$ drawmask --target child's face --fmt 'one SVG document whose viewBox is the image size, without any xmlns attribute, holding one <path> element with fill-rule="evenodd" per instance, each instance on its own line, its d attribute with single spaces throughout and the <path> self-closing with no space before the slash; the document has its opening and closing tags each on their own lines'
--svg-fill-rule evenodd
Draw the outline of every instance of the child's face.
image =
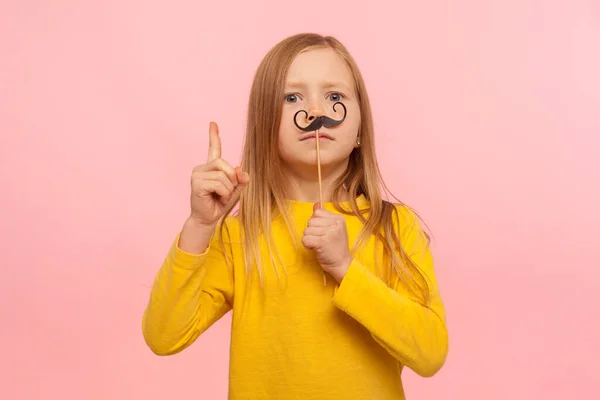
<svg viewBox="0 0 600 400">
<path fill-rule="evenodd" d="M 337 102 L 341 102 L 346 106 L 347 112 L 346 119 L 341 125 L 330 128 L 320 128 L 319 133 L 331 137 L 331 140 L 324 137 L 319 141 L 322 167 L 338 167 L 345 168 L 350 154 L 355 147 L 360 123 L 360 111 L 355 92 L 354 80 L 350 69 L 334 50 L 328 48 L 312 50 L 298 55 L 292 63 L 288 72 L 282 105 L 282 117 L 278 139 L 280 155 L 288 167 L 310 168 L 317 163 L 315 138 L 303 139 L 315 132 L 304 132 L 298 129 L 294 123 L 294 116 L 300 110 L 305 110 L 311 118 L 324 115 L 339 121 L 344 115 L 343 109 L 338 103 L 334 112 L 333 105 Z M 310 122 L 304 113 L 299 113 L 296 120 L 300 126 L 306 127 Z"/>
</svg>

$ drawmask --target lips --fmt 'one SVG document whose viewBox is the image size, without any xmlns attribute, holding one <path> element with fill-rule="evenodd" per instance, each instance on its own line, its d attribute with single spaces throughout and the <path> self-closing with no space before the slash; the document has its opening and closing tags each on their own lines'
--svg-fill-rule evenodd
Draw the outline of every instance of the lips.
<svg viewBox="0 0 600 400">
<path fill-rule="evenodd" d="M 301 137 L 300 141 L 304 141 L 310 139 L 316 138 L 316 134 L 314 133 L 310 133 L 312 134 L 305 135 Z M 326 139 L 333 140 L 333 138 L 327 134 L 323 133 L 319 133 L 319 137 L 322 138 Z"/>
</svg>

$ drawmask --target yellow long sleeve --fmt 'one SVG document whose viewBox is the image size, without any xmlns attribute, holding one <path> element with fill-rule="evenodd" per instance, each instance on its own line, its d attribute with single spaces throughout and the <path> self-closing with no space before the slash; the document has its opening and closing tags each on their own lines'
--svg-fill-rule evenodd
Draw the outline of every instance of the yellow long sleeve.
<svg viewBox="0 0 600 400">
<path fill-rule="evenodd" d="M 151 350 L 158 355 L 170 355 L 181 351 L 193 343 L 201 334 L 231 309 L 233 304 L 233 272 L 227 267 L 224 252 L 215 236 L 206 251 L 200 255 L 189 254 L 178 248 L 178 237 L 177 237 L 155 279 L 148 304 L 143 317 L 143 332 L 145 341 Z"/>
<path fill-rule="evenodd" d="M 334 303 L 368 329 L 376 341 L 400 362 L 422 376 L 429 377 L 438 372 L 444 364 L 448 351 L 448 335 L 445 323 L 445 311 L 440 297 L 434 272 L 432 256 L 428 245 L 414 215 L 405 209 L 400 209 L 401 217 L 409 232 L 401 239 L 405 249 L 428 280 L 432 301 L 426 308 L 412 299 L 398 287 L 392 289 L 355 259 L 352 263 L 333 299 Z"/>
</svg>

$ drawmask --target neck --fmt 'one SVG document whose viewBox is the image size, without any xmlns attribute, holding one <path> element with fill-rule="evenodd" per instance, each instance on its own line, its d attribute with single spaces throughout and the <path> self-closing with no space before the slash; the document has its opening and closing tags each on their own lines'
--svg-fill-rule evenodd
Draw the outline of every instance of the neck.
<svg viewBox="0 0 600 400">
<path fill-rule="evenodd" d="M 289 182 L 287 199 L 303 202 L 310 202 L 315 203 L 319 201 L 319 184 L 317 167 L 304 167 L 298 168 L 285 168 L 286 176 L 289 177 Z M 342 165 L 331 167 L 322 166 L 321 170 L 323 202 L 331 202 L 335 182 L 344 172 L 348 165 Z M 345 193 L 344 197 L 340 200 L 347 201 L 350 197 L 348 193 Z"/>
</svg>

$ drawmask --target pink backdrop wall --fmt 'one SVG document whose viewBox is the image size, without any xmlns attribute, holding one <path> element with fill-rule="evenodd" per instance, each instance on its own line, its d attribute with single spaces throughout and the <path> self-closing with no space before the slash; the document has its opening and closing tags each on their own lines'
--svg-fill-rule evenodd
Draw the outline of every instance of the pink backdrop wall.
<svg viewBox="0 0 600 400">
<path fill-rule="evenodd" d="M 0 268 L 1 355 L 0 394 L 1 399 L 224 399 L 226 395 L 229 318 L 225 317 L 186 352 L 170 358 L 155 357 L 143 344 L 140 321 L 154 275 L 188 211 L 188 176 L 193 165 L 206 160 L 208 120 L 220 122 L 225 157 L 235 162 L 240 154 L 248 90 L 254 69 L 268 48 L 281 38 L 302 30 L 338 35 L 355 55 L 367 80 L 375 112 L 381 167 L 395 193 L 423 214 L 434 233 L 438 275 L 447 306 L 452 348 L 445 368 L 431 380 L 406 373 L 409 399 L 597 399 L 599 343 L 598 298 L 600 287 L 600 211 L 600 4 L 597 0 L 527 1 L 347 2 L 306 1 L 295 3 L 266 0 L 253 2 L 67 1 L 4 1 L 0 7 Z"/>
</svg>

